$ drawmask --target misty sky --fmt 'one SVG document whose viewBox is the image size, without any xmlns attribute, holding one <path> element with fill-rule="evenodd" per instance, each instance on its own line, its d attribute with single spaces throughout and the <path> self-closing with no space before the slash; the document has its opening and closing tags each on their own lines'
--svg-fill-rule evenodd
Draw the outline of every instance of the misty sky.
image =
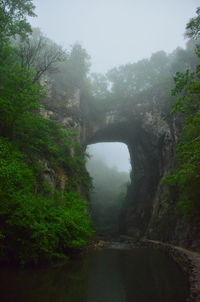
<svg viewBox="0 0 200 302">
<path fill-rule="evenodd" d="M 116 167 L 119 171 L 126 172 L 131 170 L 130 159 L 130 157 L 128 149 L 126 145 L 121 143 L 99 143 L 97 144 L 89 145 L 87 149 L 87 150 L 92 156 L 91 160 L 93 159 L 92 158 L 98 155 L 100 155 L 105 161 L 109 167 Z"/>
<path fill-rule="evenodd" d="M 36 27 L 40 27 L 47 36 L 66 48 L 70 45 L 76 42 L 80 42 L 90 55 L 92 64 L 92 71 L 99 72 L 104 72 L 115 66 L 131 62 L 135 62 L 145 57 L 149 57 L 154 51 L 163 50 L 170 52 L 178 46 L 183 46 L 185 42 L 183 35 L 184 34 L 185 26 L 189 19 L 195 15 L 196 7 L 200 4 L 200 0 L 96 0 L 33 0 L 36 7 L 37 18 L 30 19 L 32 25 Z"/>
<path fill-rule="evenodd" d="M 81 43 L 91 57 L 91 70 L 94 72 L 104 72 L 114 67 L 131 62 L 135 62 L 146 57 L 159 50 L 165 50 L 167 53 L 173 51 L 176 47 L 185 45 L 184 33 L 186 24 L 191 17 L 195 16 L 196 7 L 200 4 L 200 0 L 55 0 L 34 0 L 38 17 L 30 19 L 31 24 L 35 27 L 40 27 L 44 34 L 67 49 L 76 42 Z M 93 153 L 101 153 L 110 166 L 116 166 L 121 171 L 130 171 L 129 154 L 125 145 L 119 144 L 98 144 L 90 147 Z"/>
</svg>

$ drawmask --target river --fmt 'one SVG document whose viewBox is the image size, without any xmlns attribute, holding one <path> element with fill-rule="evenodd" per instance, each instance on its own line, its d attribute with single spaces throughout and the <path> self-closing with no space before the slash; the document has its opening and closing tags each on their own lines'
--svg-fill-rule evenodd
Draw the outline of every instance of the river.
<svg viewBox="0 0 200 302">
<path fill-rule="evenodd" d="M 62 267 L 29 269 L 6 268 L 1 268 L 0 273 L 0 301 L 3 302 L 185 302 L 188 294 L 188 286 L 186 278 L 176 263 L 161 251 L 155 250 L 148 248 L 136 248 L 132 249 L 119 245 L 115 245 L 108 248 L 93 250 L 75 257 Z"/>
</svg>

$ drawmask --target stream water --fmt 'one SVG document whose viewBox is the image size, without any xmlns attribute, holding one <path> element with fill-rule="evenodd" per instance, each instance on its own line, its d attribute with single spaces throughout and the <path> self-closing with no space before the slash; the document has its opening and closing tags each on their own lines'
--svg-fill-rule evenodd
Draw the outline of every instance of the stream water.
<svg viewBox="0 0 200 302">
<path fill-rule="evenodd" d="M 0 301 L 3 302 L 184 302 L 188 294 L 188 285 L 185 277 L 177 265 L 168 257 L 162 252 L 155 250 L 145 248 L 129 249 L 122 245 L 99 250 L 92 250 L 69 261 L 67 265 L 55 268 L 26 269 L 0 268 Z"/>
</svg>

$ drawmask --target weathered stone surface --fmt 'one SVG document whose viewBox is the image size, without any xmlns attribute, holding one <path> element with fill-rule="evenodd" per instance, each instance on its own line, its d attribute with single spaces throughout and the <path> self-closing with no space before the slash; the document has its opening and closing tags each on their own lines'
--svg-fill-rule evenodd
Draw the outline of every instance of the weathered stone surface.
<svg viewBox="0 0 200 302">
<path fill-rule="evenodd" d="M 63 128 L 67 130 L 70 129 L 76 129 L 76 139 L 79 143 L 81 141 L 82 125 L 82 120 L 80 106 L 80 91 L 78 88 L 74 95 L 68 98 L 61 92 L 62 98 L 62 102 L 63 103 L 59 102 L 55 105 L 53 97 L 54 96 L 53 87 L 48 83 L 47 87 L 48 89 L 48 97 L 44 100 L 45 108 L 40 108 L 40 115 L 46 118 L 58 121 L 62 124 Z M 43 180 L 50 185 L 53 193 L 55 189 L 59 189 L 62 193 L 66 190 L 69 185 L 70 177 L 69 172 L 65 169 L 54 167 L 52 170 L 51 163 L 44 158 L 38 160 L 43 168 Z M 74 148 L 71 147 L 70 152 L 71 157 L 75 156 Z M 77 191 L 81 191 L 81 187 L 77 186 Z"/>
<path fill-rule="evenodd" d="M 171 160 L 174 150 L 175 131 L 172 130 L 173 126 L 170 121 L 164 117 L 159 107 L 155 104 L 145 104 L 133 104 L 128 108 L 121 108 L 106 112 L 99 122 L 95 119 L 94 121 L 88 116 L 89 121 L 85 125 L 84 133 L 85 135 L 84 140 L 85 144 L 101 142 L 122 142 L 127 144 L 130 153 L 131 163 L 133 169 L 131 175 L 132 184 L 128 191 L 126 209 L 127 209 L 126 222 L 126 229 L 128 234 L 137 237 L 139 237 L 145 233 L 150 222 L 154 204 L 156 197 L 159 184 L 167 169 L 169 169 L 171 164 Z"/>
</svg>

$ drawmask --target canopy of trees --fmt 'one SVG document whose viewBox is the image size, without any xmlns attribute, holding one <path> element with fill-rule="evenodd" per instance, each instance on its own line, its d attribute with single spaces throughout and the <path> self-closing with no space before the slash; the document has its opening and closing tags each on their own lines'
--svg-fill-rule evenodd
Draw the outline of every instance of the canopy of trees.
<svg viewBox="0 0 200 302">
<path fill-rule="evenodd" d="M 78 142 L 74 129 L 63 130 L 59 122 L 45 118 L 39 115 L 40 109 L 45 107 L 43 100 L 47 89 L 40 84 L 41 77 L 56 71 L 61 61 L 67 63 L 74 72 L 71 79 L 71 88 L 76 75 L 78 81 L 74 83 L 73 90 L 79 88 L 80 78 L 86 74 L 83 64 L 84 59 L 79 59 L 80 46 L 75 45 L 70 55 L 62 50 L 59 46 L 42 35 L 39 30 L 32 30 L 26 20 L 26 16 L 34 16 L 34 6 L 31 0 L 21 1 L 6 0 L 0 2 L 0 37 L 1 41 L 0 50 L 0 179 L 0 260 L 14 261 L 23 264 L 54 260 L 60 258 L 65 258 L 71 248 L 83 246 L 92 235 L 92 230 L 87 203 L 77 192 L 78 186 L 83 186 L 86 192 L 90 186 L 90 178 L 85 168 L 85 156 L 83 148 Z M 48 165 L 48 169 L 55 172 L 64 169 L 69 178 L 67 187 L 64 191 L 58 186 L 52 187 L 44 176 L 45 165 Z M 81 76 L 78 70 L 82 71 Z"/>
</svg>

